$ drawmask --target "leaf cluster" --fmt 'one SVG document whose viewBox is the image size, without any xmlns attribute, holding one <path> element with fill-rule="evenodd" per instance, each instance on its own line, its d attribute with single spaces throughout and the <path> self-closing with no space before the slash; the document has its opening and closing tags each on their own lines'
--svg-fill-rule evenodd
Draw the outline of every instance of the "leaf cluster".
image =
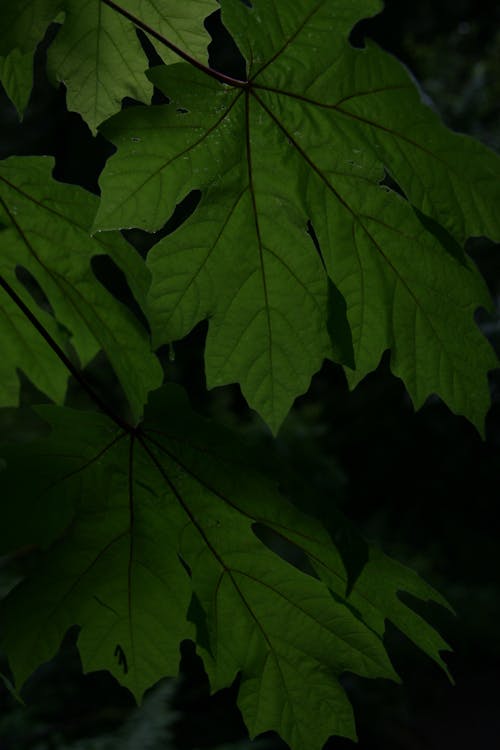
<svg viewBox="0 0 500 750">
<path fill-rule="evenodd" d="M 273 728 L 293 747 L 320 748 L 331 734 L 356 737 L 352 709 L 341 683 L 343 673 L 398 679 L 382 641 L 388 619 L 445 669 L 440 653 L 447 645 L 436 631 L 400 599 L 401 591 L 448 606 L 442 597 L 416 575 L 370 546 L 363 568 L 353 577 L 327 529 L 317 520 L 293 507 L 241 439 L 195 414 L 181 389 L 165 381 L 157 349 L 187 335 L 201 320 L 209 320 L 204 360 L 208 388 L 238 382 L 247 401 L 276 434 L 292 405 L 327 358 L 342 364 L 353 387 L 390 351 L 391 370 L 403 380 L 417 408 L 434 392 L 482 431 L 489 400 L 487 373 L 498 363 L 473 319 L 477 308 L 491 305 L 484 281 L 463 248 L 467 237 L 485 235 L 499 241 L 500 158 L 476 141 L 448 131 L 425 101 L 407 69 L 372 43 L 355 50 L 348 41 L 353 25 L 382 8 L 379 0 L 220 1 L 223 22 L 246 62 L 246 76 L 240 79 L 210 67 L 203 19 L 217 8 L 211 0 L 122 0 L 4 0 L 0 10 L 0 79 L 22 115 L 31 88 L 32 56 L 50 23 L 59 25 L 46 60 L 50 77 L 66 86 L 68 106 L 116 147 L 100 178 L 101 197 L 53 179 L 50 158 L 12 157 L 0 163 L 0 328 L 2 339 L 0 406 L 18 406 L 20 371 L 55 404 L 36 409 L 51 429 L 36 443 L 2 446 L 0 554 L 31 544 L 40 550 L 39 566 L 3 600 L 1 637 L 17 690 L 39 664 L 51 658 L 69 627 L 79 625 L 79 647 L 85 671 L 107 669 L 138 698 L 162 677 L 177 675 L 181 640 L 194 639 L 214 691 L 240 678 L 239 704 L 251 737 Z M 153 245 L 145 260 L 122 236 L 122 229 L 160 230 L 179 204 L 194 189 L 202 195 L 194 212 L 176 231 Z M 115 413 L 82 372 L 98 353 L 105 354 L 128 401 L 127 414 Z M 118 300 L 95 275 L 95 259 L 105 255 L 127 282 L 133 306 Z M 94 402 L 97 412 L 78 411 L 64 406 L 70 374 Z M 165 64 L 148 69 L 147 45 L 153 45 Z M 166 103 L 150 104 L 155 88 Z M 138 103 L 119 111 L 124 97 Z"/>
</svg>

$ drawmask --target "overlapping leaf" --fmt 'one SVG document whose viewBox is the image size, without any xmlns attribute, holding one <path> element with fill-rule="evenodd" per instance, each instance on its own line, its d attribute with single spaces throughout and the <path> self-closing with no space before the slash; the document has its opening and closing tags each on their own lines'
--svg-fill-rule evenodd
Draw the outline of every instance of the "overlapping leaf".
<svg viewBox="0 0 500 750">
<path fill-rule="evenodd" d="M 64 0 L 4 0 L 0 5 L 0 81 L 9 97 L 17 109 L 21 119 L 26 108 L 33 83 L 33 55 L 38 44 L 43 37 L 47 28 L 56 18 L 63 5 Z"/>
<path fill-rule="evenodd" d="M 148 63 L 132 24 L 99 0 L 65 0 L 65 21 L 49 50 L 48 57 L 48 67 L 52 77 L 65 83 L 68 90 L 67 99 L 68 109 L 79 112 L 94 133 L 99 124 L 120 109 L 123 98 L 129 97 L 146 102 L 151 101 L 152 87 L 144 75 Z"/>
<path fill-rule="evenodd" d="M 11 487 L 20 460 L 40 479 L 32 497 L 48 509 L 47 519 L 28 539 L 46 544 L 64 526 L 62 537 L 49 548 L 34 574 L 9 595 L 2 608 L 2 638 L 18 688 L 41 661 L 51 658 L 69 626 L 80 625 L 79 646 L 85 670 L 108 669 L 140 699 L 144 690 L 163 676 L 177 674 L 180 640 L 196 636 L 188 614 L 192 594 L 198 602 L 197 639 L 214 690 L 228 685 L 241 673 L 239 704 L 252 736 L 273 728 L 294 748 L 319 749 L 331 733 L 355 737 L 352 710 L 338 679 L 345 670 L 369 677 L 397 678 L 381 641 L 387 616 L 435 659 L 446 644 L 396 597 L 396 592 L 407 590 L 421 598 L 444 602 L 431 588 L 400 566 L 396 576 L 390 572 L 395 563 L 373 553 L 370 565 L 378 569 L 346 597 L 346 571 L 325 529 L 282 499 L 271 482 L 248 467 L 248 454 L 232 435 L 192 414 L 179 388 L 170 385 L 153 395 L 141 429 L 124 433 L 106 417 L 45 406 L 39 412 L 53 424 L 54 436 L 42 444 L 2 453 L 8 466 L 0 475 L 0 488 Z M 271 552 L 253 532 L 256 523 L 292 540 L 313 565 L 324 570 L 325 581 L 305 573 Z M 14 529 L 22 527 L 14 506 L 9 520 Z M 20 515 L 30 493 L 23 487 Z"/>
<path fill-rule="evenodd" d="M 251 4 L 222 1 L 223 19 L 248 61 L 248 82 L 220 83 L 183 64 L 151 72 L 151 78 L 171 99 L 169 106 L 129 110 L 110 121 L 102 131 L 118 148 L 101 179 L 103 197 L 96 224 L 98 230 L 134 225 L 156 231 L 189 189 L 202 189 L 202 201 L 192 218 L 152 250 L 149 261 L 152 270 L 151 313 L 157 344 L 181 337 L 200 319 L 210 318 L 206 355 L 208 386 L 238 381 L 250 403 L 276 430 L 297 394 L 304 391 L 323 358 L 338 350 L 334 320 L 330 327 L 333 343 L 326 337 L 327 274 L 346 302 L 357 380 L 376 367 L 384 350 L 392 349 L 392 370 L 404 380 L 417 407 L 432 393 L 438 393 L 455 412 L 467 415 L 481 430 L 489 399 L 486 372 L 497 364 L 494 355 L 474 324 L 474 309 L 490 302 L 480 275 L 459 247 L 467 236 L 484 234 L 499 239 L 500 158 L 475 141 L 449 132 L 423 102 L 407 70 L 372 44 L 362 50 L 351 48 L 347 37 L 355 21 L 380 9 L 379 1 L 257 0 Z M 321 259 L 306 231 L 311 220 L 322 255 Z M 440 236 L 432 228 L 432 220 L 445 227 Z"/>
<path fill-rule="evenodd" d="M 137 253 L 117 234 L 95 241 L 88 232 L 96 209 L 97 199 L 83 189 L 54 181 L 51 176 L 52 160 L 43 158 L 12 158 L 0 163 L 0 222 L 5 227 L 0 233 L 0 274 L 67 355 L 71 356 L 68 339 L 84 367 L 101 348 L 106 353 L 127 395 L 135 418 L 139 418 L 149 391 L 161 383 L 162 375 L 160 365 L 151 350 L 148 334 L 124 305 L 115 300 L 96 279 L 91 267 L 92 256 L 108 254 L 125 274 L 132 292 L 141 305 L 149 282 L 147 270 Z M 2 343 L 0 405 L 17 405 L 19 384 L 16 369 L 20 368 L 37 387 L 60 403 L 64 398 L 68 373 L 40 334 L 4 290 L 0 290 L 0 332 Z M 20 268 L 33 283 L 26 285 L 26 277 L 18 275 Z M 44 296 L 36 294 L 36 283 Z"/>
<path fill-rule="evenodd" d="M 48 52 L 48 68 L 53 80 L 65 82 L 68 92 L 68 108 L 80 113 L 94 133 L 101 122 L 119 110 L 123 98 L 129 97 L 148 103 L 152 94 L 152 87 L 144 74 L 149 62 L 140 44 L 133 23 L 101 0 L 3 0 L 0 9 L 0 56 L 21 51 L 25 54 L 25 67 L 30 64 L 36 46 L 53 20 L 61 20 L 61 27 Z M 218 7 L 213 0 L 185 0 L 181 4 L 175 0 L 123 0 L 118 6 L 150 26 L 194 58 L 206 61 L 209 38 L 203 26 L 203 19 Z M 12 64 L 0 64 L 0 80 L 7 85 L 13 83 Z M 171 62 L 173 53 L 163 45 L 158 48 L 165 62 Z"/>
<path fill-rule="evenodd" d="M 146 102 L 151 99 L 152 86 L 144 74 L 148 63 L 132 23 L 100 0 L 65 0 L 65 21 L 49 51 L 48 65 L 53 77 L 64 82 L 68 90 L 68 109 L 79 111 L 94 133 L 99 124 L 120 109 L 122 99 L 127 97 Z M 217 7 L 212 0 L 190 0 L 180 3 L 175 0 L 164 0 L 160 3 L 143 0 L 124 0 L 119 6 L 144 22 L 195 58 L 206 60 L 208 37 L 203 27 L 203 19 Z M 164 60 L 170 60 L 173 54 L 167 47 L 157 45 Z"/>
<path fill-rule="evenodd" d="M 203 26 L 203 20 L 218 9 L 218 4 L 213 0 L 186 0 L 180 3 L 175 0 L 124 0 L 117 4 L 154 30 L 174 45 L 197 60 L 205 62 L 208 58 L 207 47 L 209 38 Z M 151 38 L 152 42 L 156 44 L 160 56 L 167 62 L 174 62 L 178 59 L 173 52 L 164 45 L 160 45 L 155 39 Z"/>
</svg>

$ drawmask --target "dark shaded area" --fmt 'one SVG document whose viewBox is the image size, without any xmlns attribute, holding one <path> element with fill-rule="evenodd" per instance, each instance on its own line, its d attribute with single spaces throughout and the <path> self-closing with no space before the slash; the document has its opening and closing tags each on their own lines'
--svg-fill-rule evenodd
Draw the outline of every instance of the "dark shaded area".
<svg viewBox="0 0 500 750">
<path fill-rule="evenodd" d="M 248 408 L 237 387 L 206 392 L 202 368 L 206 322 L 174 346 L 173 353 L 161 351 L 168 379 L 184 384 L 197 408 L 245 433 L 282 472 L 282 484 L 298 505 L 322 518 L 330 528 L 353 577 L 363 564 L 364 547 L 349 527 L 339 525 L 339 510 L 389 553 L 414 568 L 447 597 L 457 612 L 456 618 L 436 607 L 417 605 L 440 629 L 455 651 L 446 658 L 457 685 L 453 687 L 441 671 L 391 627 L 386 638 L 395 665 L 404 680 L 403 686 L 345 676 L 343 681 L 352 698 L 358 720 L 359 750 L 467 750 L 471 747 L 494 747 L 500 732 L 497 703 L 500 650 L 497 633 L 500 616 L 498 559 L 500 476 L 500 383 L 497 372 L 491 378 L 493 404 L 486 423 L 486 438 L 483 442 L 473 427 L 433 397 L 416 415 L 402 384 L 390 374 L 388 358 L 350 394 L 341 368 L 327 363 L 314 379 L 309 393 L 298 400 L 275 444 Z M 421 0 L 417 3 L 388 0 L 383 14 L 356 26 L 351 41 L 358 46 L 369 36 L 409 65 L 449 125 L 500 149 L 500 6 L 496 0 Z M 0 750 L 63 750 L 82 738 L 96 737 L 119 727 L 134 708 L 129 694 L 105 672 L 83 676 L 75 644 L 76 633 L 69 633 L 56 659 L 36 671 L 23 694 L 29 708 L 21 710 L 0 682 Z M 52 89 L 43 72 L 43 44 L 37 58 L 34 93 L 22 125 L 5 96 L 0 100 L 0 159 L 13 154 L 51 154 L 56 158 L 55 177 L 98 192 L 98 175 L 113 149 L 100 135 L 94 139 L 78 115 L 66 112 L 64 88 Z M 177 713 L 169 746 L 187 750 L 237 742 L 247 737 L 236 704 L 237 684 L 213 696 L 191 643 L 182 644 L 181 678 L 171 705 Z M 226 73 L 243 78 L 244 67 L 214 16 L 206 23 L 215 40 L 210 49 L 212 64 Z M 500 293 L 500 248 L 482 239 L 467 246 L 484 275 L 495 300 Z M 187 196 L 162 231 L 154 236 L 134 229 L 125 234 L 144 256 L 155 241 L 171 232 L 197 207 L 199 193 Z M 88 367 L 89 381 L 115 405 L 121 404 L 118 386 L 103 357 Z M 126 303 L 132 304 L 127 288 L 106 259 L 95 258 L 95 271 L 100 280 Z M 0 426 L 7 432 L 16 429 L 21 440 L 30 438 L 32 427 L 29 420 L 17 422 L 12 410 L 2 410 Z M 498 313 L 477 315 L 484 330 L 499 351 L 500 326 Z M 22 572 L 37 562 L 30 550 L 20 550 L 15 568 Z M 74 383 L 68 401 L 82 408 L 89 405 Z M 25 379 L 22 396 L 26 404 L 41 400 Z M 285 747 L 272 734 L 258 741 L 262 749 Z M 353 743 L 336 738 L 327 743 L 329 750 L 353 748 Z M 13 585 L 8 573 L 0 566 L 0 592 Z M 31 277 L 24 275 L 22 280 L 38 294 Z M 340 304 L 332 288 L 332 306 Z M 348 339 L 342 357 L 349 358 Z M 461 253 L 461 249 L 450 245 L 450 252 Z"/>
</svg>

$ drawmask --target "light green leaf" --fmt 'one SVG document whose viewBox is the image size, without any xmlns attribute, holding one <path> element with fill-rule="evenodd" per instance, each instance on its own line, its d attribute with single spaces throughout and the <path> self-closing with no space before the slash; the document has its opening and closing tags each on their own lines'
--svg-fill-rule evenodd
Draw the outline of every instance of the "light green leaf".
<svg viewBox="0 0 500 750">
<path fill-rule="evenodd" d="M 91 267 L 93 256 L 108 254 L 126 274 L 131 290 L 139 304 L 143 303 L 149 280 L 147 271 L 139 255 L 117 234 L 95 240 L 88 234 L 98 202 L 95 197 L 78 187 L 56 182 L 51 178 L 52 160 L 43 158 L 12 158 L 0 163 L 0 221 L 7 227 L 0 234 L 0 273 L 13 290 L 18 293 L 33 314 L 46 328 L 61 348 L 71 356 L 67 346 L 67 329 L 82 366 L 86 366 L 100 349 L 104 350 L 122 385 L 135 419 L 139 418 L 149 390 L 158 386 L 162 378 L 161 367 L 151 351 L 148 335 L 131 312 L 112 297 L 96 279 Z M 62 401 L 67 373 L 37 331 L 13 308 L 12 299 L 1 289 L 2 337 L 5 355 L 0 366 L 6 376 L 0 391 L 0 404 L 17 405 L 17 393 L 14 382 L 16 368 L 21 368 L 34 384 L 57 401 Z M 44 294 L 42 300 L 33 285 L 19 277 L 19 269 L 29 273 Z"/>
<path fill-rule="evenodd" d="M 496 357 L 474 323 L 475 308 L 490 305 L 488 292 L 476 269 L 459 246 L 452 252 L 430 228 L 430 221 L 440 221 L 452 244 L 481 233 L 499 239 L 500 158 L 477 142 L 449 132 L 422 100 L 406 69 L 378 48 L 354 49 L 346 39 L 354 21 L 381 8 L 379 2 L 256 1 L 250 6 L 222 1 L 223 19 L 249 61 L 249 80 L 238 85 L 221 84 L 183 65 L 154 70 L 149 76 L 171 100 L 170 105 L 124 112 L 106 125 L 102 132 L 118 147 L 101 178 L 103 197 L 96 221 L 97 230 L 134 225 L 157 231 L 187 192 L 196 188 L 204 191 L 197 211 L 179 230 L 152 249 L 148 262 L 152 271 L 151 318 L 157 345 L 182 336 L 200 319 L 210 319 L 206 356 L 208 386 L 240 381 L 246 397 L 276 431 L 297 394 L 302 393 L 323 359 L 342 349 L 343 325 L 336 340 L 335 321 L 326 322 L 327 273 L 346 304 L 357 380 L 376 367 L 384 350 L 391 349 L 391 367 L 404 381 L 417 407 L 432 393 L 438 393 L 455 412 L 466 415 L 481 430 L 490 400 L 486 373 L 497 365 Z M 306 230 L 310 221 L 317 237 L 321 258 Z"/>
<path fill-rule="evenodd" d="M 144 75 L 148 63 L 132 24 L 99 0 L 65 0 L 65 20 L 48 52 L 48 70 L 53 78 L 64 83 L 68 89 L 67 100 L 68 109 L 79 112 L 94 134 L 100 123 L 120 109 L 122 99 L 127 97 L 146 102 L 151 101 L 152 87 Z"/>
<path fill-rule="evenodd" d="M 66 630 L 75 623 L 81 627 L 78 643 L 85 670 L 108 669 L 139 698 L 154 681 L 177 672 L 179 640 L 195 636 L 187 614 L 196 621 L 196 638 L 214 691 L 227 686 L 240 674 L 239 704 L 252 737 L 273 728 L 295 749 L 319 750 L 331 733 L 356 738 L 352 710 L 338 678 L 346 671 L 367 677 L 397 678 L 383 645 L 384 621 L 389 618 L 435 659 L 446 643 L 394 595 L 401 590 L 446 604 L 443 599 L 411 572 L 375 552 L 347 598 L 347 573 L 327 532 L 318 522 L 298 511 L 279 494 L 273 482 L 249 467 L 249 452 L 233 435 L 193 414 L 178 386 L 168 386 L 151 395 L 143 425 L 128 433 L 114 427 L 107 417 L 81 414 L 57 407 L 39 407 L 55 428 L 54 436 L 44 449 L 45 464 L 33 448 L 6 453 L 7 469 L 0 477 L 9 480 L 23 457 L 33 476 L 41 475 L 40 491 L 33 491 L 33 499 L 57 508 L 65 504 L 73 521 L 47 551 L 34 573 L 9 594 L 2 608 L 2 640 L 18 689 L 37 665 L 54 654 Z M 255 534 L 263 526 L 293 543 L 309 567 L 321 573 L 317 578 L 282 559 Z M 372 562 L 389 575 L 372 580 Z M 198 607 L 187 608 L 193 593 Z M 16 507 L 12 509 L 11 522 L 15 528 Z"/>
<path fill-rule="evenodd" d="M 209 37 L 203 26 L 203 20 L 220 7 L 214 0 L 185 0 L 181 3 L 177 0 L 163 0 L 159 2 L 155 0 L 122 0 L 119 5 L 153 29 L 177 47 L 194 58 L 203 62 L 207 62 L 208 56 L 207 50 Z M 174 52 L 151 37 L 152 41 L 163 60 L 167 63 L 178 62 L 178 58 Z"/>
<path fill-rule="evenodd" d="M 29 100 L 33 84 L 33 63 L 32 54 L 26 54 L 15 48 L 6 57 L 0 58 L 0 80 L 7 94 L 16 108 L 21 120 L 22 119 Z"/>
</svg>

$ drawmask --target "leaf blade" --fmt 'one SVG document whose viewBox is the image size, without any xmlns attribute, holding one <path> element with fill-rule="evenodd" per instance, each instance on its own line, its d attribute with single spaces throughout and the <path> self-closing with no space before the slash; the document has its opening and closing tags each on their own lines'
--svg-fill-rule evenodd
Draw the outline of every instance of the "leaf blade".
<svg viewBox="0 0 500 750">
<path fill-rule="evenodd" d="M 179 640 L 194 636 L 193 624 L 188 621 L 188 605 L 193 594 L 206 625 L 205 636 L 197 624 L 199 647 L 214 690 L 227 686 L 241 674 L 239 704 L 252 736 L 273 728 L 294 747 L 320 748 L 331 733 L 355 738 L 352 710 L 338 679 L 347 670 L 366 677 L 397 678 L 382 642 L 386 616 L 412 637 L 418 627 L 423 636 L 415 642 L 430 655 L 446 645 L 430 626 L 423 627 L 418 617 L 394 595 L 401 590 L 446 604 L 443 599 L 404 568 L 373 552 L 372 560 L 380 559 L 385 570 L 398 569 L 389 584 L 380 584 L 380 569 L 374 575 L 380 589 L 372 593 L 373 569 L 363 580 L 363 571 L 346 597 L 347 575 L 339 555 L 327 532 L 318 522 L 298 511 L 279 494 L 273 482 L 249 468 L 247 451 L 231 434 L 192 413 L 180 388 L 169 385 L 152 395 L 141 430 L 125 434 L 104 416 L 83 415 L 87 431 L 75 429 L 80 417 L 76 411 L 46 406 L 43 411 L 55 425 L 53 458 L 44 485 L 59 475 L 58 492 L 73 504 L 73 519 L 60 538 L 50 545 L 33 575 L 10 593 L 2 606 L 3 639 L 18 686 L 40 662 L 51 657 L 68 627 L 80 625 L 79 646 L 85 670 L 107 668 L 138 697 L 159 677 L 177 672 Z M 260 540 L 253 529 L 259 523 L 285 536 L 308 557 L 313 567 L 306 572 Z M 86 490 L 65 480 L 65 468 L 56 461 L 62 444 L 74 465 L 79 465 L 78 482 L 85 481 Z M 87 457 L 83 463 L 79 457 L 78 439 Z M 37 620 L 23 616 L 35 606 Z M 92 449 L 92 430 L 100 450 Z M 308 680 L 308 696 L 303 695 L 304 680 Z M 16 452 L 6 457 L 15 463 Z"/>
<path fill-rule="evenodd" d="M 64 22 L 48 52 L 48 71 L 53 79 L 66 85 L 68 110 L 80 112 L 94 135 L 99 124 L 120 109 L 122 100 L 127 97 L 146 102 L 150 101 L 153 91 L 144 74 L 148 63 L 132 25 L 113 10 L 98 0 L 86 0 L 82 2 L 75 0 L 66 0 Z"/>
</svg>

